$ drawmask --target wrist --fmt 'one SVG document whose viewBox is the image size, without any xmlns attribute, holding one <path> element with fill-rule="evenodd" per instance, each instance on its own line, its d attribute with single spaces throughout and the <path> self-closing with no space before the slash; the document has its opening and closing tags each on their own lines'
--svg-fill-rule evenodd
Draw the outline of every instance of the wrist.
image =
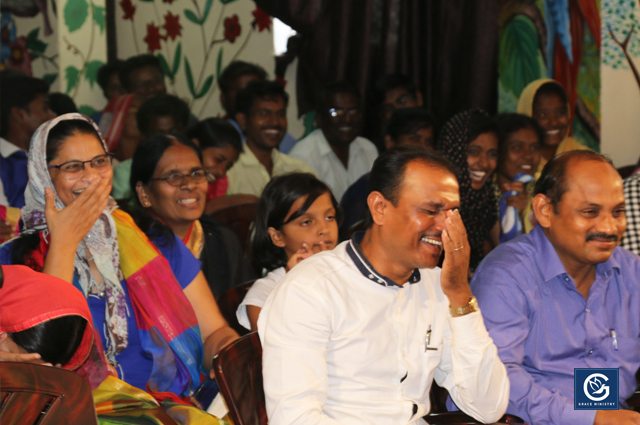
<svg viewBox="0 0 640 425">
<path fill-rule="evenodd" d="M 470 299 L 473 295 L 468 287 L 464 290 L 457 291 L 453 294 L 449 294 L 445 293 L 448 299 L 450 308 L 458 308 L 466 306 L 469 302 Z"/>
</svg>

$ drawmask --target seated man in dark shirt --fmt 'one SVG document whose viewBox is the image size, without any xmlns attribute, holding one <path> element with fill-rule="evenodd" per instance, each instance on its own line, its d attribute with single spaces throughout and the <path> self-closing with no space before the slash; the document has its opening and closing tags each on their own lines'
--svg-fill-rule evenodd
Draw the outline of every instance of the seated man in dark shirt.
<svg viewBox="0 0 640 425">
<path fill-rule="evenodd" d="M 404 108 L 395 110 L 389 120 L 385 134 L 384 142 L 387 149 L 398 146 L 411 145 L 421 146 L 433 150 L 435 141 L 434 134 L 434 123 L 433 118 L 427 110 L 422 108 Z M 344 219 L 340 229 L 341 240 L 348 238 L 349 229 L 357 223 L 364 220 L 368 209 L 366 200 L 368 195 L 369 175 L 368 172 L 349 187 L 342 198 L 341 203 L 344 213 Z"/>
</svg>

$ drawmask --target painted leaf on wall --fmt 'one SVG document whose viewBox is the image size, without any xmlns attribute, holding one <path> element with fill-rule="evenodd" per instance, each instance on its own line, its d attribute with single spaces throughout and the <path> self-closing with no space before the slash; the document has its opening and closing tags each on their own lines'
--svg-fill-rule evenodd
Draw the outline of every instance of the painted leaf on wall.
<svg viewBox="0 0 640 425">
<path fill-rule="evenodd" d="M 209 13 L 213 4 L 213 0 L 207 0 L 204 9 L 202 19 L 201 18 L 201 23 L 203 23 L 207 20 L 208 16 Z"/>
<path fill-rule="evenodd" d="M 505 89 L 511 92 L 518 98 L 525 86 L 532 81 L 542 77 L 538 57 L 540 55 L 537 31 L 532 21 L 527 17 L 522 15 L 518 15 L 504 28 L 500 36 L 499 47 L 499 78 Z"/>
<path fill-rule="evenodd" d="M 64 20 L 65 24 L 68 28 L 69 32 L 73 32 L 81 28 L 88 16 L 89 12 L 89 6 L 86 0 L 68 0 L 64 8 Z"/>
<path fill-rule="evenodd" d="M 196 97 L 196 93 L 192 74 L 191 67 L 187 58 L 185 56 L 185 75 L 187 80 L 187 84 L 190 92 L 191 94 L 194 98 Z"/>
<path fill-rule="evenodd" d="M 45 81 L 50 85 L 51 85 L 54 83 L 58 76 L 58 73 L 47 73 L 49 74 L 44 74 L 42 78 Z"/>
<path fill-rule="evenodd" d="M 100 6 L 96 6 L 92 4 L 93 10 L 93 19 L 95 23 L 100 29 L 100 33 L 104 33 L 106 26 L 106 12 L 105 8 Z"/>
<path fill-rule="evenodd" d="M 174 79 L 175 75 L 174 75 L 169 67 L 168 63 L 166 59 L 162 53 L 158 53 L 157 56 L 160 62 L 164 74 L 172 80 Z"/>
<path fill-rule="evenodd" d="M 185 9 L 184 12 L 187 19 L 194 23 L 198 25 L 202 25 L 200 21 L 194 12 L 188 9 Z"/>
<path fill-rule="evenodd" d="M 237 0 L 220 0 L 220 2 L 224 5 L 231 3 Z"/>
<path fill-rule="evenodd" d="M 176 48 L 173 62 L 173 66 L 171 70 L 171 74 L 175 77 L 176 76 L 179 69 L 181 61 L 181 55 L 182 49 L 181 42 L 178 42 L 178 44 Z"/>
<path fill-rule="evenodd" d="M 67 86 L 66 93 L 70 93 L 76 86 L 78 82 L 80 73 L 79 69 L 73 66 L 68 66 L 65 70 L 65 78 L 67 82 Z"/>
<path fill-rule="evenodd" d="M 88 63 L 86 68 L 85 77 L 89 82 L 91 89 L 97 81 L 97 74 L 100 67 L 104 65 L 104 62 L 99 60 L 93 60 Z"/>
<path fill-rule="evenodd" d="M 89 117 L 93 116 L 95 114 L 96 110 L 96 109 L 89 105 L 80 105 L 78 108 L 78 112 Z"/>
<path fill-rule="evenodd" d="M 217 58 L 216 67 L 216 74 L 218 77 L 219 78 L 222 71 L 222 66 L 223 50 L 224 49 L 220 48 Z"/>
<path fill-rule="evenodd" d="M 207 93 L 211 87 L 214 78 L 211 74 L 205 81 L 201 89 L 195 97 L 193 98 L 198 99 L 202 97 L 207 94 Z"/>
</svg>

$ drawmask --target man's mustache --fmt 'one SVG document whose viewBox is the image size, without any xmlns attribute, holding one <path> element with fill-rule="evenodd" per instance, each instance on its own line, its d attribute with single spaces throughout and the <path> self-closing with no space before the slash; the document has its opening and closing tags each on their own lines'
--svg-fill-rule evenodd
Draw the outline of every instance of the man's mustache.
<svg viewBox="0 0 640 425">
<path fill-rule="evenodd" d="M 616 242 L 620 239 L 619 238 L 617 234 L 608 234 L 600 232 L 588 234 L 586 240 L 587 242 L 595 240 L 598 241 L 607 241 Z"/>
</svg>

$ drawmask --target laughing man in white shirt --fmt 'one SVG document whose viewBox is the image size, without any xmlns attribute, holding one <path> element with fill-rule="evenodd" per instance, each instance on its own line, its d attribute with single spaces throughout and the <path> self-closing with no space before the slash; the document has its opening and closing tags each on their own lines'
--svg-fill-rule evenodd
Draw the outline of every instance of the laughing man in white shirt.
<svg viewBox="0 0 640 425">
<path fill-rule="evenodd" d="M 382 424 L 425 423 L 422 417 L 430 411 L 429 393 L 433 379 L 448 390 L 455 403 L 465 412 L 483 422 L 495 422 L 506 412 L 509 393 L 509 380 L 469 288 L 467 277 L 470 252 L 465 230 L 457 209 L 459 205 L 458 183 L 448 163 L 437 154 L 416 146 L 388 150 L 374 164 L 371 174 L 369 201 L 369 229 L 332 250 L 314 255 L 293 268 L 270 295 L 259 317 L 258 327 L 263 346 L 263 373 L 269 425 L 323 424 Z M 442 270 L 436 267 L 443 250 L 446 254 Z"/>
<path fill-rule="evenodd" d="M 311 165 L 318 177 L 330 187 L 336 199 L 340 200 L 348 188 L 363 175 L 369 172 L 378 154 L 377 149 L 373 143 L 367 139 L 359 136 L 362 129 L 362 109 L 360 96 L 356 89 L 345 82 L 335 82 L 327 85 L 318 98 L 319 102 L 316 120 L 319 128 L 297 143 L 290 152 L 291 156 L 302 160 Z"/>
</svg>

